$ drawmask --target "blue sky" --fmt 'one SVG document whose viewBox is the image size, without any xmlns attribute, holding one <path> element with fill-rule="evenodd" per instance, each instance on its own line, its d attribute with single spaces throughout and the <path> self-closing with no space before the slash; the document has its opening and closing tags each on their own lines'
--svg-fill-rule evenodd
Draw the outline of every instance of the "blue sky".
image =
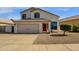
<svg viewBox="0 0 79 59">
<path fill-rule="evenodd" d="M 61 18 L 65 18 L 71 16 L 79 15 L 79 8 L 77 7 L 38 7 L 42 9 L 50 12 L 60 16 Z M 9 19 L 17 19 L 15 20 L 20 19 L 20 12 L 28 8 L 29 7 L 0 7 L 0 18 L 2 18 L 6 19 L 4 18 Z"/>
</svg>

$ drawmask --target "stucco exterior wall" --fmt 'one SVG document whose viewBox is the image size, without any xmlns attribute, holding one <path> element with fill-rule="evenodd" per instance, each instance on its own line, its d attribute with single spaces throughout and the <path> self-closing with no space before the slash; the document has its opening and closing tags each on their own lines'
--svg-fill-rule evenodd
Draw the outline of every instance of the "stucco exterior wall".
<svg viewBox="0 0 79 59">
<path fill-rule="evenodd" d="M 29 9 L 27 12 L 25 12 L 21 13 L 21 18 L 22 16 L 22 14 L 26 14 L 26 18 L 31 18 L 31 13 Z"/>
<path fill-rule="evenodd" d="M 31 15 L 32 13 L 31 18 L 34 18 L 34 13 L 39 12 L 40 14 L 40 18 L 48 19 L 49 20 L 53 21 L 54 20 L 58 20 L 60 18 L 54 15 L 52 15 L 43 11 L 39 10 L 36 10 L 31 13 Z"/>
<path fill-rule="evenodd" d="M 73 25 L 78 25 L 79 23 L 79 19 L 75 20 L 77 19 L 73 20 L 72 20 L 60 22 L 60 25 L 64 24 Z"/>
<path fill-rule="evenodd" d="M 31 18 L 34 19 L 34 13 L 39 12 L 40 14 L 40 18 L 48 19 L 49 20 L 54 21 L 58 21 L 59 19 L 60 18 L 54 15 L 52 15 L 46 12 L 39 10 L 37 10 L 30 12 L 30 10 L 27 11 L 20 14 L 23 15 L 21 14 L 26 14 L 27 16 L 27 18 Z"/>
<path fill-rule="evenodd" d="M 14 33 L 17 33 L 17 25 L 18 24 L 14 25 Z"/>
</svg>

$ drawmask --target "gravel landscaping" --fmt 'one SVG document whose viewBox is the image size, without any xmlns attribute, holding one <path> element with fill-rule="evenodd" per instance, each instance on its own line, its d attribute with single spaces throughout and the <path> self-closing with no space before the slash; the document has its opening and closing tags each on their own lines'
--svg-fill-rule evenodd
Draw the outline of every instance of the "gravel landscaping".
<svg viewBox="0 0 79 59">
<path fill-rule="evenodd" d="M 34 43 L 37 44 L 79 44 L 79 33 L 67 33 L 67 35 L 66 36 L 58 35 L 60 36 L 56 35 L 52 35 L 48 34 L 40 35 L 38 36 Z"/>
</svg>

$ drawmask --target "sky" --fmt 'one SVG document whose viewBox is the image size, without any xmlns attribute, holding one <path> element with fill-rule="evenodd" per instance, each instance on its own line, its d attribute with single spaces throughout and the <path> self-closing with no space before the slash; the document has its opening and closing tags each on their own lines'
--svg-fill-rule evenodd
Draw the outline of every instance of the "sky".
<svg viewBox="0 0 79 59">
<path fill-rule="evenodd" d="M 38 7 L 40 8 L 47 11 L 60 16 L 61 19 L 64 18 L 72 16 L 79 15 L 79 7 Z M 20 12 L 28 8 L 29 7 L 0 7 L 0 18 L 9 19 L 13 19 L 17 20 L 20 19 Z"/>
</svg>

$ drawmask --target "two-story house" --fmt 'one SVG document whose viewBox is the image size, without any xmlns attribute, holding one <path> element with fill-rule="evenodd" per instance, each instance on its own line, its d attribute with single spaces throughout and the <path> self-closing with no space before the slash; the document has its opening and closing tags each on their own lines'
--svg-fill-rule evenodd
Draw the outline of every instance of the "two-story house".
<svg viewBox="0 0 79 59">
<path fill-rule="evenodd" d="M 39 8 L 36 8 L 33 7 L 29 8 L 21 12 L 21 20 L 15 21 L 13 20 L 15 24 L 14 29 L 14 33 L 37 33 L 50 32 L 53 30 L 60 30 L 59 21 L 59 16 L 51 13 L 47 11 L 43 10 Z"/>
</svg>

